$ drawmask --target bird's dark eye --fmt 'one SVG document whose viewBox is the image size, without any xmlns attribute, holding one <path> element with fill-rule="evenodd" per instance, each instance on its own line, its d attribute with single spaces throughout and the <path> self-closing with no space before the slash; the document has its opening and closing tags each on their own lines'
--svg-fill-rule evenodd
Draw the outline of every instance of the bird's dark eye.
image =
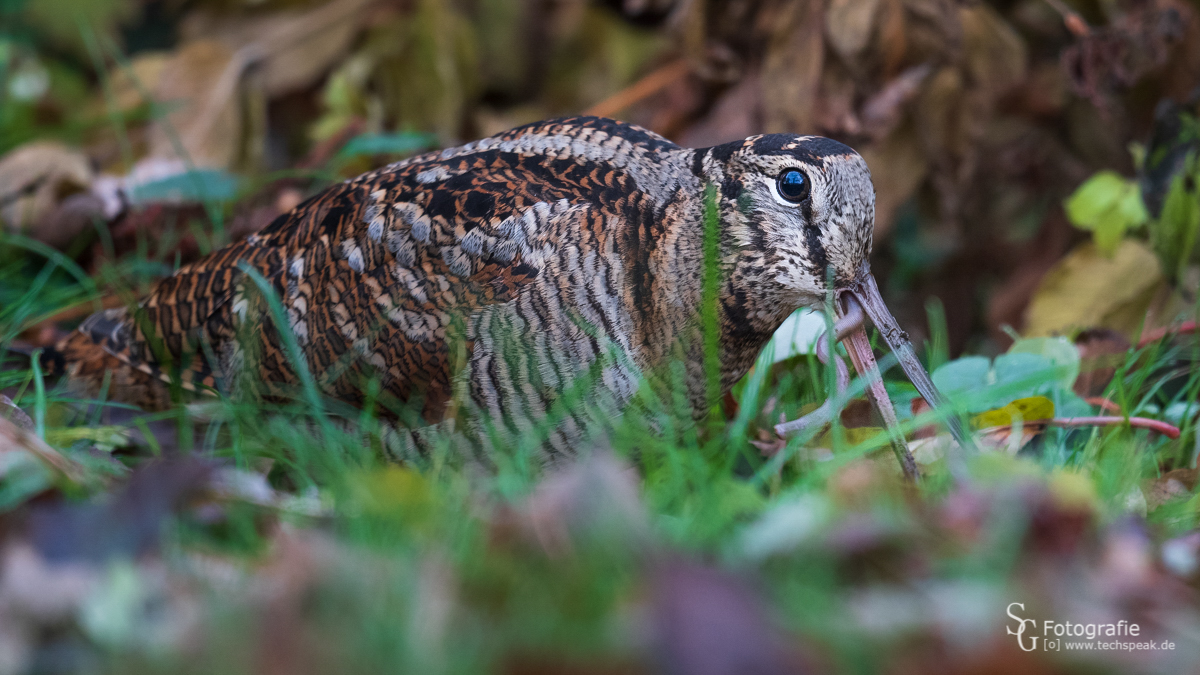
<svg viewBox="0 0 1200 675">
<path fill-rule="evenodd" d="M 777 179 L 778 189 L 782 197 L 788 201 L 795 203 L 802 202 L 810 196 L 810 182 L 808 178 L 801 170 L 789 169 L 782 172 Z"/>
</svg>

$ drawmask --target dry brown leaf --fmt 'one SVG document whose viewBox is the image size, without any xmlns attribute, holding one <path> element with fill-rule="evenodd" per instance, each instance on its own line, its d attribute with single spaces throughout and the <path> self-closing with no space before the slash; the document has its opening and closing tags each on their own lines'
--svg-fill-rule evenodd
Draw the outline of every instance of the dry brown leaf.
<svg viewBox="0 0 1200 675">
<path fill-rule="evenodd" d="M 994 98 L 1002 96 L 1024 80 L 1027 67 L 1027 49 L 1020 35 L 993 9 L 987 5 L 980 3 L 963 8 L 960 13 L 964 36 L 966 69 L 971 78 L 973 86 L 986 90 Z"/>
<path fill-rule="evenodd" d="M 1200 480 L 1200 470 L 1194 469 L 1176 469 L 1165 473 L 1153 480 L 1146 482 L 1143 487 L 1147 503 L 1148 510 L 1154 510 L 1165 503 L 1179 499 L 1191 497 Z"/>
<path fill-rule="evenodd" d="M 57 231 L 52 226 L 42 230 L 42 225 L 67 197 L 88 188 L 93 180 L 93 172 L 86 156 L 60 143 L 52 141 L 34 141 L 18 147 L 0 158 L 0 218 L 7 230 L 27 233 L 32 237 L 53 245 L 59 245 L 72 239 L 78 232 Z"/>
<path fill-rule="evenodd" d="M 871 170 L 872 179 L 876 189 L 875 238 L 879 240 L 886 236 L 894 222 L 896 210 L 910 198 L 925 179 L 929 171 L 929 163 L 915 134 L 908 126 L 887 137 L 884 141 L 862 149 L 861 153 Z"/>
<path fill-rule="evenodd" d="M 808 133 L 813 131 L 814 113 L 824 59 L 822 8 L 819 2 L 803 2 L 789 5 L 780 16 L 766 53 L 762 73 L 765 132 L 770 133 Z"/>
<path fill-rule="evenodd" d="M 859 66 L 859 56 L 869 43 L 881 8 L 883 4 L 882 0 L 832 0 L 826 9 L 825 22 L 825 34 L 831 47 L 850 67 Z"/>
<path fill-rule="evenodd" d="M 859 84 L 844 65 L 836 61 L 828 62 L 821 76 L 815 113 L 815 131 L 825 135 L 839 136 L 843 135 L 856 136 L 862 133 L 862 125 L 856 113 Z"/>
<path fill-rule="evenodd" d="M 877 39 L 883 60 L 883 73 L 885 77 L 889 78 L 896 73 L 903 64 L 908 50 L 907 24 L 902 0 L 885 0 L 884 8 L 877 22 L 879 26 Z"/>
<path fill-rule="evenodd" d="M 254 57 L 262 77 L 262 90 L 269 98 L 312 86 L 326 73 L 345 57 L 369 15 L 365 10 L 377 0 L 340 0 L 303 11 L 288 10 L 250 18 L 239 16 L 219 20 L 203 15 L 190 17 L 184 30 L 189 40 L 217 40 L 236 51 L 243 50 Z"/>
<path fill-rule="evenodd" d="M 1020 93 L 1025 109 L 1033 115 L 1052 117 L 1060 114 L 1067 102 L 1067 82 L 1060 66 L 1056 63 L 1041 63 L 1031 68 L 1028 78 Z"/>
<path fill-rule="evenodd" d="M 877 139 L 884 138 L 894 130 L 902 117 L 906 104 L 916 96 L 920 87 L 933 69 L 929 64 L 922 64 L 908 69 L 886 84 L 863 104 L 861 114 L 862 122 L 869 134 Z"/>
<path fill-rule="evenodd" d="M 168 52 L 143 52 L 132 57 L 127 65 L 115 68 L 109 74 L 112 83 L 113 101 L 116 107 L 123 111 L 128 111 L 144 103 L 151 103 L 145 99 L 157 87 L 166 66 L 171 62 L 172 54 Z M 104 106 L 110 105 L 108 101 L 103 101 Z"/>
<path fill-rule="evenodd" d="M 901 0 L 905 10 L 905 18 L 907 50 L 912 62 L 923 62 L 937 59 L 941 61 L 954 62 L 959 61 L 963 40 L 963 31 L 960 21 L 958 4 L 953 0 Z"/>
<path fill-rule="evenodd" d="M 246 53 L 239 54 L 223 43 L 207 40 L 185 44 L 164 67 L 153 93 L 157 101 L 172 111 L 156 125 L 150 137 L 150 156 L 188 161 L 197 166 L 228 167 L 233 165 L 239 153 L 243 118 L 238 95 L 243 75 L 251 60 Z"/>
<path fill-rule="evenodd" d="M 47 444 L 33 433 L 22 428 L 4 416 L 0 416 L 0 453 L 17 452 L 25 452 L 35 457 L 57 473 L 74 483 L 83 483 L 87 477 L 86 468 L 74 460 L 67 457 Z"/>
<path fill-rule="evenodd" d="M 33 420 L 6 395 L 0 394 L 0 416 L 7 419 L 24 431 L 33 431 L 35 426 Z"/>
<path fill-rule="evenodd" d="M 917 100 L 917 112 L 912 116 L 927 156 L 934 157 L 958 155 L 961 144 L 961 127 L 959 123 L 965 86 L 961 72 L 952 66 L 944 66 L 927 80 Z"/>
<path fill-rule="evenodd" d="M 1156 290 L 1163 281 L 1157 257 L 1142 243 L 1127 239 L 1120 244 L 1111 258 L 1105 257 L 1089 242 L 1077 247 L 1045 275 L 1026 312 L 1026 333 L 1033 337 L 1068 333 L 1075 329 L 1105 327 L 1130 335 L 1137 329 Z"/>
</svg>

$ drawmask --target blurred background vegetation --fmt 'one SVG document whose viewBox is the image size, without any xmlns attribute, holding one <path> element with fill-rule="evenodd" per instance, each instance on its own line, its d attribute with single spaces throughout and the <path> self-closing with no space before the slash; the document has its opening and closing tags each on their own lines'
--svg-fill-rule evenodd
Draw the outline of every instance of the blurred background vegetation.
<svg viewBox="0 0 1200 675">
<path fill-rule="evenodd" d="M 1200 26 L 1195 5 L 1181 1 L 1090 2 L 906 0 L 818 1 L 348 0 L 320 3 L 293 0 L 6 0 L 0 7 L 0 155 L 0 201 L 7 225 L 90 262 L 103 253 L 87 245 L 96 216 L 110 225 L 117 255 L 181 217 L 179 203 L 219 200 L 225 238 L 245 235 L 329 179 L 353 175 L 399 152 L 461 143 L 531 121 L 585 112 L 616 116 L 645 126 L 687 146 L 702 147 L 766 131 L 830 135 L 853 146 L 867 157 L 878 191 L 876 263 L 901 322 L 926 337 L 924 297 L 944 303 L 950 350 L 1002 351 L 1010 341 L 1002 326 L 1038 334 L 1104 325 L 1131 335 L 1150 308 L 1152 325 L 1167 324 L 1192 298 L 1171 296 L 1181 283 L 1195 287 L 1196 275 L 1166 252 L 1185 241 L 1136 229 L 1157 213 L 1185 151 L 1155 175 L 1140 166 L 1152 136 L 1163 153 L 1195 141 L 1195 128 L 1178 128 L 1200 80 Z M 1102 258 L 1078 246 L 1088 235 L 1071 225 L 1062 200 L 1100 169 L 1142 179 L 1158 195 L 1151 213 L 1109 232 Z M 163 209 L 161 183 L 139 197 L 154 213 L 127 208 L 140 187 L 179 173 L 186 166 L 213 170 L 210 179 Z M 194 256 L 197 248 L 171 240 L 151 253 Z M 1118 247 L 1127 229 L 1148 243 Z M 1120 278 L 1120 289 L 1093 282 Z"/>
<path fill-rule="evenodd" d="M 455 145 L 535 120 L 584 113 L 619 117 L 696 148 L 770 131 L 831 135 L 866 157 L 878 191 L 874 267 L 892 308 L 989 449 L 956 481 L 940 462 L 947 445 L 905 383 L 888 381 L 928 478 L 919 488 L 902 483 L 861 400 L 851 402 L 828 434 L 785 444 L 769 428 L 824 398 L 824 370 L 812 357 L 768 354 L 734 393 L 740 408 L 707 430 L 619 429 L 609 454 L 546 473 L 526 456 L 506 457 L 491 474 L 443 461 L 399 468 L 381 460 L 367 415 L 358 431 L 314 426 L 311 409 L 262 409 L 223 401 L 155 415 L 73 399 L 22 356 L 4 352 L 0 378 L 0 673 L 145 672 L 783 673 L 788 672 L 1193 672 L 1200 661 L 1200 472 L 1196 470 L 1200 345 L 1195 335 L 1200 229 L 1200 4 L 1180 0 L 0 0 L 0 347 L 48 347 L 97 307 L 126 305 L 179 265 L 259 229 L 326 185 L 418 151 Z M 1141 622 L 1145 636 L 1178 648 L 1087 657 L 1021 651 L 1004 608 L 1027 602 L 1029 619 Z M 1148 416 L 1177 426 L 1174 437 L 1131 427 L 1047 428 L 1055 416 Z"/>
</svg>

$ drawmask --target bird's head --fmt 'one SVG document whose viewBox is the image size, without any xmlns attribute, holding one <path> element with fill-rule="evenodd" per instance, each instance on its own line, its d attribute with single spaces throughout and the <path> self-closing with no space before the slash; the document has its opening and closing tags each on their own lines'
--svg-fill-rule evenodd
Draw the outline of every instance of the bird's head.
<svg viewBox="0 0 1200 675">
<path fill-rule="evenodd" d="M 860 155 L 844 144 L 822 137 L 769 134 L 710 148 L 701 155 L 704 177 L 715 185 L 726 241 L 761 268 L 760 282 L 769 284 L 780 302 L 797 307 L 823 303 L 831 280 L 837 290 L 846 288 L 868 272 L 874 225 L 875 195 L 868 167 Z"/>
<path fill-rule="evenodd" d="M 856 301 L 879 330 L 911 380 L 930 403 L 936 406 L 943 400 L 919 362 L 907 338 L 883 302 L 869 265 L 874 230 L 875 192 L 867 164 L 857 152 L 842 143 L 821 137 L 771 133 L 697 151 L 694 169 L 715 186 L 724 242 L 737 258 L 736 270 L 759 297 L 776 306 L 763 310 L 784 317 L 800 306 L 821 307 L 831 291 L 836 300 L 834 307 L 840 317 L 848 311 L 848 303 Z"/>
</svg>

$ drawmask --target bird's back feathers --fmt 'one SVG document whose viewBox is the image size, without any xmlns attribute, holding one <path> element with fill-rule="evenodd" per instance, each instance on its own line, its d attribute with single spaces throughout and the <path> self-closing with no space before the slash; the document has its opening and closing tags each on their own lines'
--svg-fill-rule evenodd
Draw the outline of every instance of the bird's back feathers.
<svg viewBox="0 0 1200 675">
<path fill-rule="evenodd" d="M 471 380 L 471 395 L 481 407 L 545 407 L 573 369 L 559 362 L 594 357 L 605 348 L 581 326 L 589 323 L 627 349 L 670 326 L 655 325 L 644 296 L 653 286 L 648 266 L 661 233 L 661 217 L 683 182 L 696 183 L 680 148 L 645 130 L 599 118 L 574 118 L 531 125 L 470 144 L 405 160 L 327 189 L 282 216 L 260 232 L 181 268 L 134 308 L 109 310 L 91 316 L 60 348 L 75 377 L 91 384 L 105 368 L 119 374 L 126 399 L 154 409 L 170 404 L 168 381 L 185 390 L 235 389 L 246 374 L 272 388 L 298 383 L 260 289 L 243 269 L 254 268 L 277 295 L 306 363 L 324 394 L 354 404 L 361 403 L 364 381 L 375 377 L 397 402 L 417 402 L 425 420 L 440 420 L 453 393 L 453 376 L 472 359 L 480 375 Z M 540 356 L 503 382 L 495 344 L 478 349 L 476 341 L 493 341 L 500 326 L 526 336 Z M 503 312 L 486 311 L 497 304 L 510 308 Z"/>
</svg>

